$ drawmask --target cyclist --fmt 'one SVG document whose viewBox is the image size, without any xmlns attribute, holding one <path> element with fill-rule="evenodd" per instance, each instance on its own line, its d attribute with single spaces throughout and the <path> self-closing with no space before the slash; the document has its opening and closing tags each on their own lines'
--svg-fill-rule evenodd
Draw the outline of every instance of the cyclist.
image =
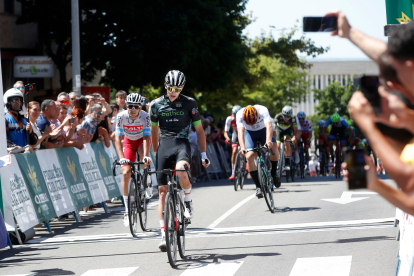
<svg viewBox="0 0 414 276">
<path fill-rule="evenodd" d="M 199 115 L 197 103 L 193 98 L 180 94 L 186 82 L 186 78 L 184 74 L 178 70 L 174 70 L 167 72 L 164 85 L 168 93 L 152 101 L 150 106 L 151 124 L 151 135 L 153 150 L 156 154 L 156 170 L 173 169 L 174 163 L 177 169 L 184 169 L 185 163 L 190 169 L 191 159 L 191 150 L 188 133 L 192 122 L 197 134 L 198 141 L 201 151 L 201 157 L 203 166 L 208 168 L 209 162 L 206 153 L 206 139 Z M 164 219 L 163 213 L 164 209 L 165 197 L 168 190 L 167 184 L 167 176 L 161 173 L 157 175 L 159 191 L 159 198 L 158 213 L 160 224 L 162 239 L 159 245 L 161 252 L 166 250 Z M 194 217 L 194 212 L 193 203 L 191 199 L 191 185 L 186 172 L 177 172 L 179 182 L 185 193 L 184 201 L 186 208 L 184 216 L 190 218 Z"/>
<path fill-rule="evenodd" d="M 322 134 L 327 140 L 326 130 L 329 125 L 332 125 L 331 132 L 330 130 L 329 137 L 329 145 L 332 162 L 333 164 L 334 162 L 333 146 L 335 139 L 336 141 L 336 136 L 338 133 L 340 138 L 341 148 L 346 147 L 346 141 L 347 143 L 345 132 L 348 129 L 350 133 L 348 140 L 349 143 L 352 144 L 354 138 L 353 133 L 353 131 L 347 123 L 343 117 L 336 113 L 334 113 L 328 120 L 325 125 L 325 126 L 322 130 Z"/>
<path fill-rule="evenodd" d="M 239 138 L 240 150 L 239 154 L 246 157 L 249 171 L 252 178 L 256 186 L 256 196 L 261 199 L 263 196 L 258 175 L 257 167 L 254 161 L 257 155 L 255 152 L 245 152 L 246 150 L 250 150 L 256 147 L 257 142 L 260 141 L 261 145 L 267 145 L 269 149 L 272 149 L 275 155 L 270 154 L 270 159 L 272 166 L 271 171 L 271 175 L 273 178 L 275 186 L 278 188 L 280 187 L 280 181 L 276 176 L 278 157 L 279 159 L 277 148 L 273 136 L 273 132 L 268 109 L 261 105 L 256 105 L 252 106 L 250 105 L 239 110 L 236 116 L 237 129 Z"/>
<path fill-rule="evenodd" d="M 297 136 L 299 132 L 298 127 L 297 118 L 296 116 L 292 116 L 293 112 L 292 107 L 288 105 L 285 105 L 282 110 L 282 112 L 276 115 L 274 120 L 277 126 L 276 131 L 276 138 L 278 150 L 280 151 L 281 141 L 286 136 L 290 138 L 295 144 L 296 149 L 298 144 L 296 142 Z M 290 162 L 291 150 L 290 143 L 285 143 L 285 170 L 290 170 Z"/>
<path fill-rule="evenodd" d="M 308 172 L 309 170 L 309 154 L 310 142 L 312 138 L 312 127 L 311 123 L 307 118 L 306 120 L 306 116 L 305 112 L 302 111 L 298 112 L 297 117 L 301 126 L 302 133 L 301 134 L 304 144 L 304 150 L 306 158 L 307 168 Z"/>
<path fill-rule="evenodd" d="M 224 135 L 226 139 L 226 143 L 230 143 L 231 141 L 232 149 L 231 163 L 232 165 L 232 174 L 229 178 L 229 180 L 233 180 L 235 176 L 234 177 L 235 165 L 235 161 L 238 149 L 238 138 L 236 120 L 236 115 L 238 111 L 242 108 L 240 105 L 234 105 L 232 109 L 232 115 L 227 117 L 225 124 L 224 133 Z"/>
<path fill-rule="evenodd" d="M 322 133 L 322 131 L 324 127 L 326 122 L 322 119 L 318 121 L 318 127 L 315 131 L 315 139 L 314 141 L 316 150 L 317 149 L 319 149 L 319 162 L 321 162 L 322 158 L 320 154 L 321 153 L 320 148 L 325 145 L 326 149 L 326 160 L 328 160 L 329 154 L 329 146 L 325 137 Z M 330 132 L 331 128 L 331 124 L 327 129 L 327 132 Z"/>
<path fill-rule="evenodd" d="M 148 166 L 152 162 L 149 156 L 150 146 L 150 121 L 149 114 L 141 109 L 144 103 L 144 101 L 140 94 L 132 93 L 127 96 L 126 101 L 127 110 L 122 111 L 116 116 L 115 144 L 118 155 L 120 159 L 119 162 L 121 165 L 123 177 L 122 182 L 122 191 L 125 204 L 124 224 L 127 228 L 129 226 L 128 211 L 128 186 L 131 175 L 131 169 L 129 164 L 126 164 L 130 161 L 136 162 L 136 155 L 137 151 L 143 162 L 145 162 Z M 146 198 L 148 199 L 152 197 L 152 188 L 146 188 Z M 122 136 L 124 136 L 124 141 L 122 147 Z"/>
</svg>

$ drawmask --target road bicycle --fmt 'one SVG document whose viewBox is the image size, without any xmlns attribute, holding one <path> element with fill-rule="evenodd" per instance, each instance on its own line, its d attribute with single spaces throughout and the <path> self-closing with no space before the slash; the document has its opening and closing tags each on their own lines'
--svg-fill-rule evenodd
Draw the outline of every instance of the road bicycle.
<svg viewBox="0 0 414 276">
<path fill-rule="evenodd" d="M 128 184 L 128 214 L 130 230 L 133 237 L 138 237 L 138 218 L 139 216 L 139 221 L 142 231 L 147 231 L 147 204 L 149 201 L 145 196 L 145 192 L 148 187 L 146 174 L 145 173 L 147 169 L 146 167 L 143 174 L 140 173 L 139 166 L 146 163 L 142 162 L 136 162 L 130 161 L 126 164 L 129 164 L 131 168 L 131 177 Z M 116 165 L 120 165 L 119 160 L 115 160 L 112 166 L 113 173 L 114 177 L 116 175 L 115 170 Z M 149 188 L 153 187 L 151 186 Z"/>
<path fill-rule="evenodd" d="M 287 182 L 289 182 L 289 175 L 291 178 L 292 182 L 294 181 L 295 167 L 294 162 L 292 159 L 293 154 L 295 150 L 294 145 L 294 144 L 291 140 L 283 139 L 285 140 L 282 139 L 280 147 L 279 159 L 278 166 L 277 175 L 280 180 L 281 180 L 282 174 L 284 170 L 285 161 L 284 144 L 285 142 L 289 142 L 291 146 L 291 154 L 289 158 L 289 163 L 291 164 L 287 164 L 290 168 L 290 170 L 285 170 L 285 173 Z"/>
<path fill-rule="evenodd" d="M 244 151 L 247 152 L 251 151 L 257 153 L 257 163 L 258 175 L 261 187 L 262 192 L 269 210 L 273 213 L 275 212 L 274 202 L 272 192 L 273 185 L 275 180 L 271 177 L 271 163 L 269 157 L 269 150 L 273 156 L 275 155 L 273 151 L 266 146 L 268 145 L 262 146 L 258 140 L 257 147 L 253 149 Z"/>
<path fill-rule="evenodd" d="M 151 171 L 148 169 L 144 174 L 150 175 L 156 173 L 163 173 L 167 175 L 168 185 L 168 191 L 165 198 L 164 212 L 166 249 L 169 262 L 172 267 L 176 267 L 177 255 L 177 247 L 181 258 L 185 260 L 185 232 L 188 225 L 192 222 L 185 217 L 184 191 L 178 187 L 177 183 L 174 177 L 174 172 L 187 172 L 188 177 L 191 185 L 195 185 L 191 179 L 191 175 L 188 165 L 184 164 L 185 169 L 178 169 L 174 170 L 170 169 L 165 169 L 158 171 Z"/>
<path fill-rule="evenodd" d="M 341 146 L 340 137 L 338 133 L 336 136 L 336 141 L 335 158 L 335 178 L 339 178 L 341 177 L 340 172 L 341 172 L 342 154 L 342 150 Z"/>
<path fill-rule="evenodd" d="M 237 152 L 235 163 L 235 176 L 233 182 L 234 180 L 234 190 L 237 191 L 239 185 L 241 190 L 242 189 L 243 189 L 244 182 L 246 177 L 248 173 L 246 170 L 246 167 L 247 161 L 245 157 L 241 156 Z M 240 145 L 239 148 L 238 152 L 240 151 Z"/>
</svg>

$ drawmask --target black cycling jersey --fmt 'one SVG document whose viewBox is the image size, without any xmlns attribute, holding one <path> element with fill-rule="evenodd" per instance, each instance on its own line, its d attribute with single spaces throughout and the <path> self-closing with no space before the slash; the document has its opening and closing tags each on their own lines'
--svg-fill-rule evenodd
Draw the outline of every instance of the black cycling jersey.
<svg viewBox="0 0 414 276">
<path fill-rule="evenodd" d="M 197 103 L 193 98 L 180 94 L 175 101 L 171 102 L 166 94 L 165 95 L 156 99 L 151 102 L 150 109 L 151 125 L 155 126 L 159 125 L 161 131 L 160 135 L 160 139 L 184 138 L 188 139 L 188 130 L 189 132 L 191 121 L 195 127 L 201 124 Z"/>
<path fill-rule="evenodd" d="M 297 116 L 291 116 L 287 122 L 285 122 L 284 117 L 285 116 L 281 113 L 280 113 L 276 115 L 274 119 L 275 123 L 275 127 L 276 126 L 284 130 L 288 129 L 290 127 L 296 127 L 298 123 L 296 117 Z"/>
</svg>

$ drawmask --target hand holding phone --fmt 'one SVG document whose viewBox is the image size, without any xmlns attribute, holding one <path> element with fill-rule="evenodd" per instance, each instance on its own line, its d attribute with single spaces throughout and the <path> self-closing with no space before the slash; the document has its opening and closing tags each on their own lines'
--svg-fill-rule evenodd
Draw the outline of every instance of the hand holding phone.
<svg viewBox="0 0 414 276">
<path fill-rule="evenodd" d="M 347 164 L 348 176 L 348 189 L 366 189 L 367 187 L 365 164 L 366 164 L 364 156 L 365 152 L 363 147 L 358 147 L 355 149 L 345 148 L 345 159 Z"/>
<path fill-rule="evenodd" d="M 337 30 L 337 17 L 333 16 L 324 17 L 320 16 L 322 17 L 303 17 L 303 32 L 336 32 Z"/>
<path fill-rule="evenodd" d="M 378 76 L 371 76 L 365 75 L 361 78 L 360 83 L 360 85 L 361 91 L 364 95 L 367 100 L 368 100 L 372 107 L 376 116 L 381 116 L 381 98 L 378 91 L 379 85 L 380 85 Z"/>
</svg>

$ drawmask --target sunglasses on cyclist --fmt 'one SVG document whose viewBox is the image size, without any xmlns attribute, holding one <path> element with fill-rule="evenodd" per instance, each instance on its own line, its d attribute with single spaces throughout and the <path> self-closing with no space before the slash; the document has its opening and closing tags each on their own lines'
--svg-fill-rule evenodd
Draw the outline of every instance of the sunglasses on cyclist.
<svg viewBox="0 0 414 276">
<path fill-rule="evenodd" d="M 98 115 L 102 115 L 103 113 L 104 112 L 94 111 L 94 114 Z"/>
<path fill-rule="evenodd" d="M 17 89 L 22 90 L 26 89 L 22 86 L 23 87 L 17 87 Z"/>
<path fill-rule="evenodd" d="M 292 116 L 283 115 L 285 119 L 286 118 L 290 118 Z"/>
<path fill-rule="evenodd" d="M 127 108 L 133 110 L 131 109 L 137 110 L 142 106 L 139 105 L 128 105 Z"/>
<path fill-rule="evenodd" d="M 16 102 L 19 102 L 20 104 L 21 100 L 20 98 L 13 98 L 9 100 L 14 103 Z"/>
<path fill-rule="evenodd" d="M 179 93 L 184 89 L 182 88 L 167 87 L 166 87 L 167 91 L 170 93 L 177 92 L 175 93 Z"/>
<path fill-rule="evenodd" d="M 65 101 L 63 100 L 59 102 L 62 104 L 70 104 L 70 101 Z"/>
</svg>

